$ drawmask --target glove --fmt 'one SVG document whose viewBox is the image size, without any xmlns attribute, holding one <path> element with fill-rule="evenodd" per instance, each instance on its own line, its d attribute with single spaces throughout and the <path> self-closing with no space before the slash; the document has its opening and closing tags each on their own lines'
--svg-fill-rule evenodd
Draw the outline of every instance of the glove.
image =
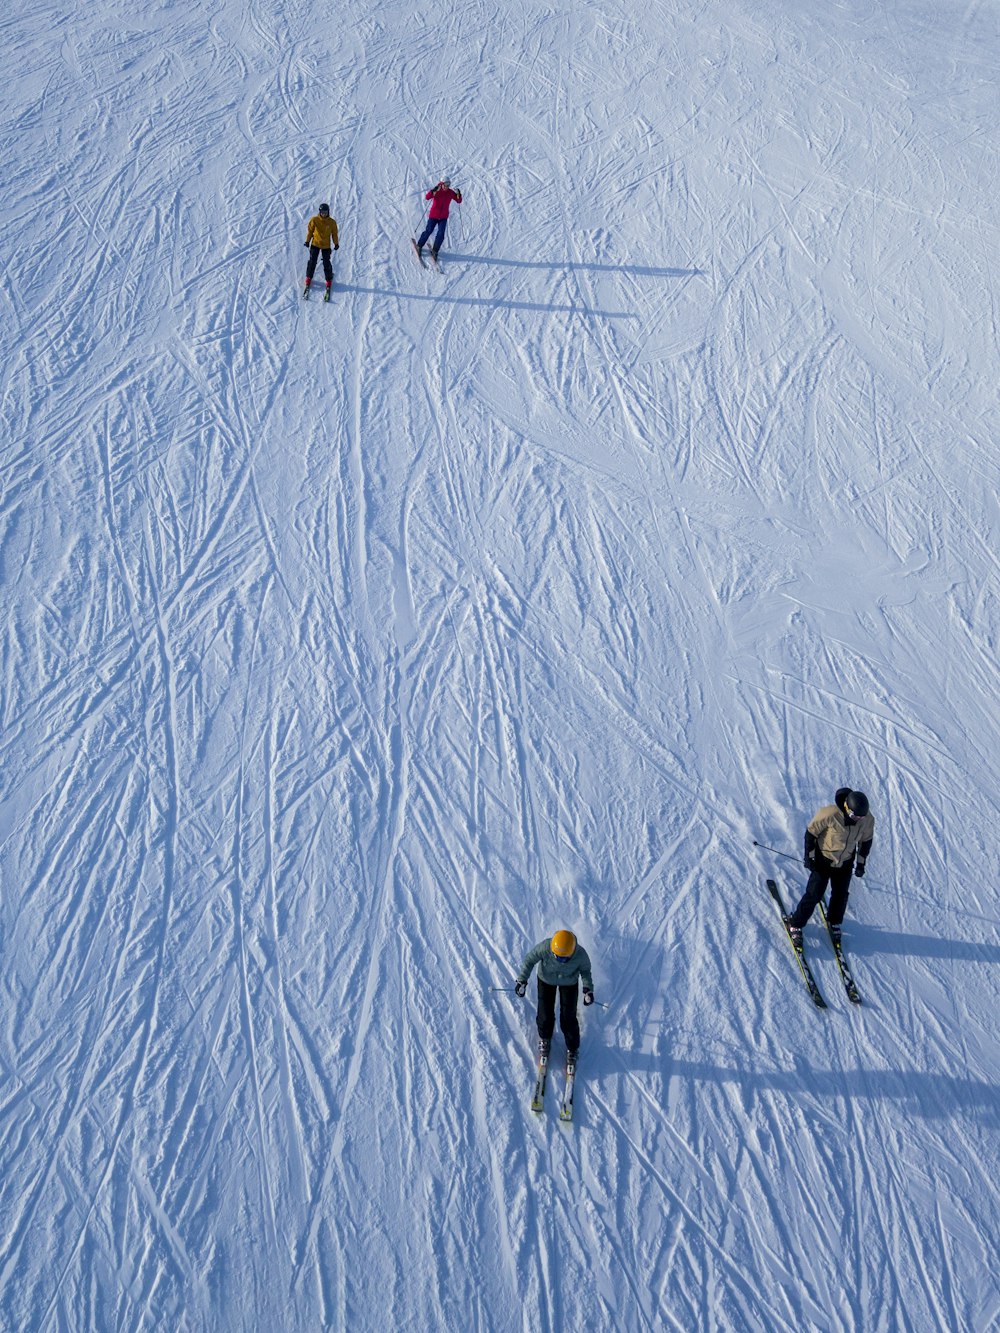
<svg viewBox="0 0 1000 1333">
<path fill-rule="evenodd" d="M 305 243 L 304 241 L 304 248 L 310 248 L 310 244 L 307 240 Z"/>
<path fill-rule="evenodd" d="M 855 876 L 859 878 L 864 876 L 865 872 L 865 861 L 859 860 L 856 864 L 854 872 Z"/>
<path fill-rule="evenodd" d="M 809 854 L 804 857 L 803 865 L 805 869 L 811 872 L 816 868 L 816 866 L 814 854 Z"/>
<path fill-rule="evenodd" d="M 339 243 L 338 243 L 333 246 L 334 250 L 339 250 Z"/>
<path fill-rule="evenodd" d="M 586 988 L 583 991 L 583 1003 L 586 1008 L 594 1003 L 594 993 L 592 989 Z"/>
<path fill-rule="evenodd" d="M 517 980 L 515 984 L 514 991 L 519 998 L 525 998 L 527 987 L 527 981 Z"/>
</svg>

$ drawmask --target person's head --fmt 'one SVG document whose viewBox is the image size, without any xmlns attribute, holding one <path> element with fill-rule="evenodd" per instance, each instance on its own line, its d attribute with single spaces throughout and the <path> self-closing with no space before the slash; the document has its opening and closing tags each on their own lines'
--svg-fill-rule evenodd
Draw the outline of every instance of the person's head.
<svg viewBox="0 0 1000 1333">
<path fill-rule="evenodd" d="M 553 935 L 550 945 L 550 949 L 555 958 L 564 960 L 570 958 L 576 950 L 577 944 L 575 935 L 570 931 L 561 928 Z"/>
<path fill-rule="evenodd" d="M 451 184 L 451 180 L 447 177 L 443 177 L 440 183 L 444 188 L 450 188 Z"/>
<path fill-rule="evenodd" d="M 859 791 L 847 790 L 840 805 L 846 820 L 850 824 L 855 823 L 869 813 L 870 808 L 868 799 L 865 793 Z"/>
<path fill-rule="evenodd" d="M 324 217 L 329 216 L 330 212 L 330 207 L 328 203 L 321 203 L 319 207 L 319 214 Z"/>
</svg>

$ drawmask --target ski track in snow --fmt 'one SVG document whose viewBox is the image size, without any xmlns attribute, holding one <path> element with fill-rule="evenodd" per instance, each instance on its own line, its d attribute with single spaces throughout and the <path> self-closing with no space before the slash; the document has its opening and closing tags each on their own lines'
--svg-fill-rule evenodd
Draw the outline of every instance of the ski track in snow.
<svg viewBox="0 0 1000 1333">
<path fill-rule="evenodd" d="M 456 6 L 445 12 L 237 3 L 127 15 L 99 1 L 69 18 L 33 2 L 5 20 L 2 394 L 0 741 L 0 1326 L 30 1328 L 984 1329 L 1000 1320 L 993 1238 L 999 1233 L 996 840 L 998 662 L 997 17 L 991 6 L 679 6 Z M 843 780 L 870 790 L 879 826 L 869 876 L 853 890 L 846 945 L 865 1003 L 852 1010 L 818 924 L 806 936 L 828 1011 L 815 1013 L 778 931 L 763 874 L 798 894 L 800 867 L 758 855 L 753 839 L 797 852 L 803 823 Z M 529 1113 L 534 1006 L 502 993 L 526 948 L 560 924 L 576 929 L 593 955 L 601 1009 L 588 1010 L 573 1127 L 559 1125 L 560 1038 L 544 1115 Z M 341 224 L 333 301 L 301 302 L 304 222 L 324 196 Z M 439 169 L 464 187 L 437 273 L 415 265 L 408 241 Z"/>
</svg>

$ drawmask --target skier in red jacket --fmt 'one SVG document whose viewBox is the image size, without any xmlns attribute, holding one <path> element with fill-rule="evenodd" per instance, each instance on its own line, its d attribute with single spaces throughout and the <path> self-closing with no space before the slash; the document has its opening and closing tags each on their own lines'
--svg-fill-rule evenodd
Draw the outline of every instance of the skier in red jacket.
<svg viewBox="0 0 1000 1333">
<path fill-rule="evenodd" d="M 446 228 L 451 202 L 462 204 L 462 195 L 460 190 L 452 190 L 450 179 L 446 177 L 425 194 L 425 199 L 431 201 L 427 225 L 416 243 L 418 257 L 422 258 L 423 247 L 433 231 L 437 228 L 437 234 L 431 249 L 432 256 L 436 261 Z"/>
</svg>

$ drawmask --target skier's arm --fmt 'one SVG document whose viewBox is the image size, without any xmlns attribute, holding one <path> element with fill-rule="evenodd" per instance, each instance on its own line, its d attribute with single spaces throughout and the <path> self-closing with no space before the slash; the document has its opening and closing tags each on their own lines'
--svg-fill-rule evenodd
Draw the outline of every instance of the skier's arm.
<svg viewBox="0 0 1000 1333">
<path fill-rule="evenodd" d="M 586 951 L 578 945 L 580 979 L 583 990 L 593 992 L 593 982 L 590 959 Z"/>
<path fill-rule="evenodd" d="M 533 947 L 525 956 L 517 978 L 519 982 L 526 983 L 530 976 L 536 964 L 540 962 L 548 946 L 549 942 L 545 941 Z"/>
<path fill-rule="evenodd" d="M 815 834 L 808 827 L 805 832 L 804 841 L 804 864 L 807 869 L 813 869 L 815 865 L 815 858 L 818 851 L 818 840 Z"/>
<path fill-rule="evenodd" d="M 870 854 L 873 843 L 874 829 L 874 820 L 871 820 L 871 827 L 867 830 L 868 836 L 859 842 L 855 871 L 855 875 L 859 877 L 863 877 L 865 872 L 865 866 L 868 855 Z"/>
<path fill-rule="evenodd" d="M 588 1007 L 594 1003 L 594 994 L 593 981 L 589 956 L 585 950 L 578 946 L 577 952 L 579 956 L 578 961 L 584 1006 Z"/>
<path fill-rule="evenodd" d="M 314 229 L 314 220 L 310 219 L 307 228 L 307 234 L 305 244 L 307 245 L 311 245 L 313 239 Z"/>
<path fill-rule="evenodd" d="M 337 223 L 335 219 L 331 219 L 332 225 L 332 241 L 334 249 L 339 249 L 339 236 Z"/>
</svg>

